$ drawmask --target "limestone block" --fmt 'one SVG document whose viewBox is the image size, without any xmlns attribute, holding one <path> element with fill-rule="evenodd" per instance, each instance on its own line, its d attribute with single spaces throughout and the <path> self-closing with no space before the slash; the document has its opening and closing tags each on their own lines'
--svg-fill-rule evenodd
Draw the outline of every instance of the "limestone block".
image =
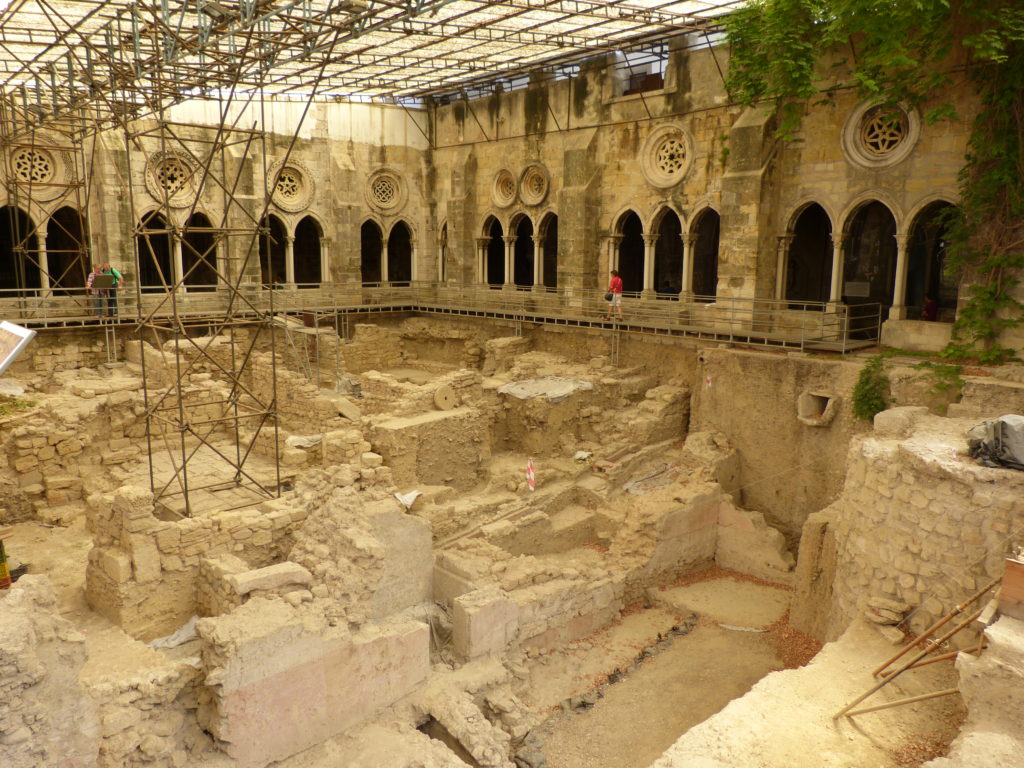
<svg viewBox="0 0 1024 768">
<path fill-rule="evenodd" d="M 783 534 L 767 525 L 763 513 L 739 509 L 724 500 L 719 508 L 719 520 L 718 540 L 715 557 L 716 563 L 722 567 L 771 581 L 790 582 L 792 570 L 795 562 L 792 554 L 788 552 Z"/>
<path fill-rule="evenodd" d="M 453 643 L 456 656 L 461 660 L 468 661 L 482 656 L 502 654 L 518 635 L 520 607 L 502 590 L 494 585 L 458 596 L 453 602 Z"/>
<path fill-rule="evenodd" d="M 204 647 L 202 656 L 213 661 L 206 678 L 213 694 L 213 706 L 202 725 L 222 741 L 238 768 L 256 768 L 288 757 L 343 732 L 409 692 L 424 680 L 429 669 L 429 627 L 407 619 L 371 625 L 354 634 L 343 628 L 307 626 L 300 613 L 283 601 L 254 598 L 226 616 L 199 620 L 196 626 Z"/>
<path fill-rule="evenodd" d="M 146 534 L 129 534 L 128 539 L 132 561 L 134 580 L 141 584 L 159 579 L 161 571 L 161 556 L 154 537 Z"/>
<path fill-rule="evenodd" d="M 488 433 L 487 419 L 483 413 L 474 408 L 462 407 L 446 411 L 431 411 L 414 416 L 385 419 L 374 425 L 370 434 L 373 450 L 384 458 L 384 463 L 391 468 L 396 486 L 416 488 L 417 484 L 448 485 L 460 490 L 471 488 L 476 484 L 478 468 L 489 452 L 489 444 L 479 437 Z"/>
<path fill-rule="evenodd" d="M 405 513 L 398 501 L 390 497 L 365 507 L 374 535 L 384 546 L 383 569 L 371 599 L 371 615 L 376 618 L 382 618 L 431 599 L 433 592 L 433 547 L 430 527 L 425 521 Z"/>
<path fill-rule="evenodd" d="M 255 590 L 262 590 L 266 591 L 278 589 L 285 586 L 298 585 L 306 586 L 312 583 L 312 574 L 304 567 L 296 563 L 288 561 L 239 574 L 230 575 L 228 579 L 238 594 L 244 596 Z"/>
<path fill-rule="evenodd" d="M 128 581 L 132 575 L 132 562 L 128 555 L 120 549 L 106 548 L 99 551 L 99 565 L 108 576 L 116 583 Z"/>
<path fill-rule="evenodd" d="M 928 408 L 923 406 L 906 406 L 902 407 L 890 408 L 876 414 L 873 421 L 875 434 L 880 437 L 905 437 L 911 434 L 919 418 L 929 413 Z"/>
</svg>

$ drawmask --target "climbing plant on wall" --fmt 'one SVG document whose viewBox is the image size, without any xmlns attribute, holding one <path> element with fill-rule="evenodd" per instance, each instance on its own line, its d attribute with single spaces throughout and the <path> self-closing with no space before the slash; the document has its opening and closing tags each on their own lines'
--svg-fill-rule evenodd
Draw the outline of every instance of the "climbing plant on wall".
<svg viewBox="0 0 1024 768">
<path fill-rule="evenodd" d="M 849 86 L 884 105 L 928 106 L 926 120 L 956 119 L 954 106 L 942 98 L 955 70 L 963 69 L 975 85 L 982 103 L 974 121 L 960 181 L 960 204 L 950 225 L 949 266 L 967 287 L 946 353 L 949 358 L 1001 362 L 1014 354 L 997 342 L 1001 330 L 1024 323 L 1024 306 L 1014 295 L 1024 263 L 1024 4 L 1013 0 L 753 0 L 725 20 L 732 53 L 727 88 L 744 105 L 767 101 L 778 107 L 780 135 L 791 138 L 810 102 L 829 99 L 831 89 Z"/>
</svg>

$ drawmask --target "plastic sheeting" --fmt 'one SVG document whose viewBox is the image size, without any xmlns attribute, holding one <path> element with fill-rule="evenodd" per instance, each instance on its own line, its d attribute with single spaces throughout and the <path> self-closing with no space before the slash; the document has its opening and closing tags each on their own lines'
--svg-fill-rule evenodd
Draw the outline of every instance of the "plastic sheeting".
<svg viewBox="0 0 1024 768">
<path fill-rule="evenodd" d="M 1006 414 L 993 421 L 986 421 L 970 429 L 967 434 L 969 455 L 978 459 L 981 466 L 994 467 L 1003 467 L 1024 470 L 1024 416 L 1016 414 Z"/>
</svg>

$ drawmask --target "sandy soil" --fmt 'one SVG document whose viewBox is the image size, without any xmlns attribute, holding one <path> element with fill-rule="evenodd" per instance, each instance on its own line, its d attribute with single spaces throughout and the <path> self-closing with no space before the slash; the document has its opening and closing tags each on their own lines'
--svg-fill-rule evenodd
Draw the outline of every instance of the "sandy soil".
<svg viewBox="0 0 1024 768">
<path fill-rule="evenodd" d="M 790 591 L 734 578 L 718 572 L 713 579 L 653 592 L 657 607 L 626 614 L 620 622 L 569 648 L 530 663 L 530 688 L 520 695 L 525 703 L 538 713 L 569 697 L 596 688 L 599 696 L 592 707 L 559 710 L 547 720 L 538 733 L 550 768 L 643 768 L 662 754 L 680 735 L 750 689 L 763 676 L 784 666 L 767 634 L 723 628 L 715 622 L 742 627 L 765 627 L 778 621 L 789 607 Z M 688 634 L 673 637 L 670 629 L 693 611 L 700 615 L 700 624 Z M 608 684 L 608 675 L 618 669 L 626 672 L 617 683 Z M 655 648 L 649 657 L 637 663 L 637 655 L 646 646 Z M 672 639 L 657 643 L 659 633 Z"/>
<path fill-rule="evenodd" d="M 13 534 L 5 541 L 5 545 L 13 555 L 30 566 L 29 574 L 47 574 L 55 591 L 59 611 L 85 636 L 88 659 L 80 675 L 83 682 L 92 683 L 106 677 L 123 678 L 145 669 L 149 669 L 169 664 L 167 657 L 132 638 L 105 617 L 93 611 L 87 604 L 84 591 L 87 554 L 92 545 L 91 536 L 84 528 L 84 514 L 66 528 L 48 526 L 34 521 L 15 525 Z"/>
</svg>

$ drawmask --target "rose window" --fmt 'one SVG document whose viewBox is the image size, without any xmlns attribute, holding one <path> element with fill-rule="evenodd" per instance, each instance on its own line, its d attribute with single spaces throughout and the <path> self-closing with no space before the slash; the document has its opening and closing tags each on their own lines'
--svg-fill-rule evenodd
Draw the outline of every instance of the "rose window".
<svg viewBox="0 0 1024 768">
<path fill-rule="evenodd" d="M 23 149 L 14 154 L 12 159 L 15 175 L 24 183 L 44 183 L 50 181 L 54 175 L 54 169 L 52 160 L 48 154 L 37 150 Z"/>
<path fill-rule="evenodd" d="M 500 207 L 506 207 L 510 205 L 515 201 L 517 188 L 517 179 L 509 170 L 503 169 L 496 174 L 492 186 L 491 193 L 493 202 Z"/>
<path fill-rule="evenodd" d="M 191 176 L 191 171 L 183 161 L 177 158 L 172 157 L 166 159 L 160 163 L 156 170 L 156 177 L 160 186 L 169 196 L 173 196 L 185 187 Z"/>
<path fill-rule="evenodd" d="M 664 140 L 659 146 L 656 151 L 655 163 L 658 169 L 667 175 L 674 175 L 683 171 L 686 167 L 687 152 L 685 144 L 679 138 L 671 137 Z"/>
<path fill-rule="evenodd" d="M 395 181 L 385 176 L 381 176 L 374 180 L 371 188 L 371 192 L 374 200 L 377 204 L 383 207 L 389 207 L 393 205 L 398 195 L 398 190 Z"/>
<path fill-rule="evenodd" d="M 299 196 L 302 186 L 302 181 L 301 177 L 297 172 L 290 168 L 285 168 L 280 173 L 277 180 L 276 189 L 276 193 L 281 197 L 288 200 L 293 200 Z"/>
<path fill-rule="evenodd" d="M 861 128 L 861 141 L 865 150 L 872 155 L 881 157 L 891 153 L 905 140 L 907 133 L 907 122 L 906 117 L 900 110 L 886 110 L 880 107 L 871 110 L 864 115 Z"/>
</svg>

